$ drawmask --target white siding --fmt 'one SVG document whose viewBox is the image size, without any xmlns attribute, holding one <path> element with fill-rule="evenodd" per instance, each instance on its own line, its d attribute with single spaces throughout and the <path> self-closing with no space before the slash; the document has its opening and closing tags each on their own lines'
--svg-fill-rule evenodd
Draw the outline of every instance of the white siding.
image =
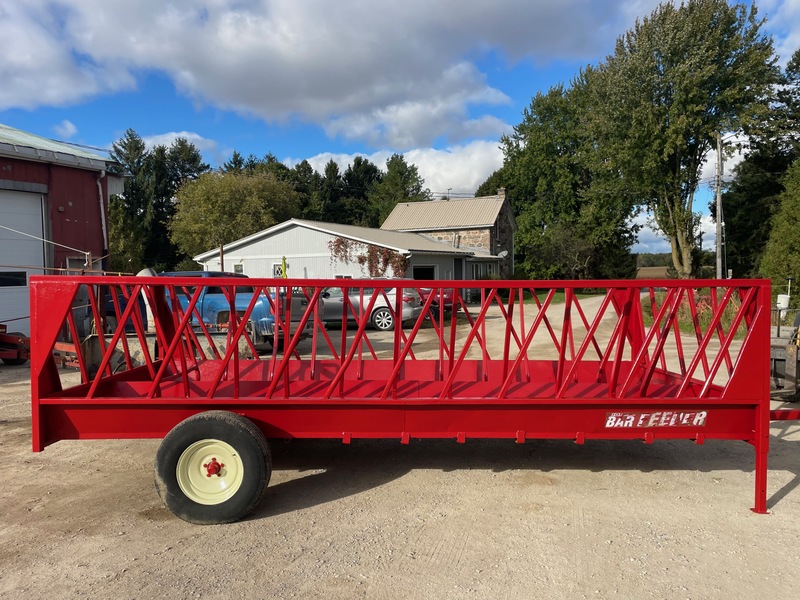
<svg viewBox="0 0 800 600">
<path fill-rule="evenodd" d="M 367 270 L 356 262 L 346 264 L 337 260 L 332 260 L 329 244 L 336 236 L 299 226 L 293 226 L 224 253 L 224 271 L 233 272 L 240 265 L 243 274 L 256 278 L 272 278 L 274 266 L 281 264 L 282 257 L 286 258 L 288 278 L 328 279 L 340 276 L 350 276 L 356 278 L 364 278 L 369 277 Z M 414 254 L 410 261 L 410 265 L 435 266 L 437 279 L 453 277 L 453 256 Z M 204 263 L 205 269 L 211 271 L 221 270 L 219 256 L 215 255 Z M 406 276 L 410 277 L 414 271 L 410 268 Z"/>
<path fill-rule="evenodd" d="M 332 278 L 338 275 L 349 275 L 355 277 L 366 277 L 367 273 L 357 264 L 344 264 L 337 261 L 333 263 L 328 243 L 333 240 L 334 236 L 302 227 L 294 226 L 280 231 L 269 237 L 260 239 L 246 246 L 241 246 L 224 254 L 225 271 L 233 271 L 236 264 L 241 264 L 243 273 L 251 277 L 272 277 L 274 265 L 280 265 L 284 255 L 287 263 L 287 276 L 291 278 Z M 219 256 L 215 256 L 205 263 L 205 269 L 213 271 L 220 270 Z"/>
</svg>

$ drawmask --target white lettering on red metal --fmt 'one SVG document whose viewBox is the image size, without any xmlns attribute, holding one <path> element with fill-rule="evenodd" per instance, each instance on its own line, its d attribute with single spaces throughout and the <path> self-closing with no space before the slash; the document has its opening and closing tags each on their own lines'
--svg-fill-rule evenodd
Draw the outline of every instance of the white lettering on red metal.
<svg viewBox="0 0 800 600">
<path fill-rule="evenodd" d="M 705 426 L 707 418 L 707 411 L 672 411 L 667 410 L 650 412 L 640 411 L 611 412 L 606 414 L 605 428 L 621 428 L 684 427 L 700 427 Z"/>
</svg>

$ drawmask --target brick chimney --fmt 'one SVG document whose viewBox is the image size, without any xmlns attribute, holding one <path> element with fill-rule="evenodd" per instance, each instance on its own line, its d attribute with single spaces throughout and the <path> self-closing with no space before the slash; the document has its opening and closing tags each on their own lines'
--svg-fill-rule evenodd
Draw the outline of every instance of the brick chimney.
<svg viewBox="0 0 800 600">
<path fill-rule="evenodd" d="M 505 200 L 507 195 L 506 187 L 502 187 L 497 190 L 497 195 L 503 200 Z"/>
</svg>

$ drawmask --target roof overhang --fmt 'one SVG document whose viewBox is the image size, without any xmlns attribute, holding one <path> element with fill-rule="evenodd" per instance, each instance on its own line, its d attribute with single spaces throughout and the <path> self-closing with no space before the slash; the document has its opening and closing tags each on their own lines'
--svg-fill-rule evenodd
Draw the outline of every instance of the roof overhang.
<svg viewBox="0 0 800 600">
<path fill-rule="evenodd" d="M 102 171 L 106 169 L 110 161 L 106 161 L 100 157 L 94 158 L 87 155 L 77 155 L 15 144 L 4 142 L 0 142 L 0 156 L 5 156 L 9 158 L 39 162 L 84 169 L 95 171 Z"/>
</svg>

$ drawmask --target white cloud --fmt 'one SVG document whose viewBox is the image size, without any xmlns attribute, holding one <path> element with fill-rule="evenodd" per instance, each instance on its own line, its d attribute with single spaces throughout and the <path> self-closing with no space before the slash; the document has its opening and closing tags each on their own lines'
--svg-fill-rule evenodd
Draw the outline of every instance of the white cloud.
<svg viewBox="0 0 800 600">
<path fill-rule="evenodd" d="M 732 181 L 735 167 L 745 159 L 747 137 L 741 135 L 731 135 L 723 137 L 723 153 L 722 176 L 723 182 Z M 717 168 L 717 154 L 715 146 L 708 154 L 702 168 L 700 177 L 701 185 L 715 186 Z"/>
<path fill-rule="evenodd" d="M 780 58 L 780 63 L 785 66 L 792 55 L 800 46 L 800 0 L 763 0 L 757 4 L 761 15 L 767 18 L 766 30 L 772 34 L 774 38 L 776 51 Z"/>
<path fill-rule="evenodd" d="M 632 248 L 632 253 L 666 253 L 671 252 L 670 244 L 664 235 L 656 231 L 647 214 L 642 212 L 634 218 L 632 222 L 642 227 L 638 234 L 638 239 L 636 244 Z M 716 225 L 709 214 L 701 215 L 700 230 L 702 237 L 702 248 L 706 250 L 715 249 L 716 237 Z"/>
<path fill-rule="evenodd" d="M 72 37 L 61 29 L 62 24 L 58 12 L 43 0 L 35 0 L 31 2 L 5 2 L 0 5 L 0 55 L 4 56 L 0 64 L 0 109 L 16 107 L 29 109 L 50 105 L 62 106 L 88 99 L 101 93 L 129 89 L 135 86 L 135 79 L 127 69 L 111 69 L 112 63 L 100 68 L 84 55 L 78 55 L 77 45 Z"/>
<path fill-rule="evenodd" d="M 216 141 L 205 138 L 195 132 L 182 131 L 180 132 L 170 132 L 149 136 L 144 136 L 143 139 L 147 148 L 151 149 L 156 146 L 161 145 L 169 147 L 175 141 L 179 138 L 183 138 L 192 144 L 203 153 L 216 153 L 218 150 L 218 145 Z"/>
<path fill-rule="evenodd" d="M 417 166 L 420 176 L 424 179 L 426 187 L 437 195 L 449 192 L 454 195 L 472 195 L 478 187 L 497 169 L 502 166 L 503 156 L 497 142 L 477 141 L 461 146 L 455 146 L 440 150 L 429 148 L 414 149 L 403 153 L 406 162 Z M 342 173 L 358 154 L 345 154 L 323 153 L 307 159 L 314 169 L 321 173 L 328 162 L 332 160 L 338 164 Z M 369 160 L 384 171 L 386 167 L 386 162 L 393 152 L 388 150 L 382 150 L 365 156 Z M 292 167 L 303 159 L 287 158 L 284 163 Z"/>
<path fill-rule="evenodd" d="M 504 93 L 493 86 L 478 66 L 490 54 L 510 63 L 524 59 L 545 65 L 553 60 L 586 61 L 611 50 L 614 38 L 632 23 L 634 16 L 653 9 L 657 1 L 640 0 L 624 3 L 600 3 L 589 0 L 508 0 L 498 3 L 431 2 L 423 0 L 367 5 L 356 0 L 341 0 L 334 5 L 324 0 L 175 0 L 166 5 L 160 0 L 74 0 L 56 5 L 49 0 L 28 0 L 0 6 L 0 52 L 7 58 L 0 67 L 0 94 L 0 108 L 66 105 L 99 95 L 134 88 L 138 77 L 151 70 L 168 76 L 182 93 L 198 102 L 276 122 L 297 119 L 322 125 L 332 135 L 368 141 L 377 147 L 417 148 L 439 138 L 453 144 L 495 135 L 507 125 L 488 115 L 491 106 L 508 101 Z"/>
<path fill-rule="evenodd" d="M 77 132 L 77 128 L 70 120 L 64 120 L 53 128 L 56 134 L 60 137 L 64 139 L 68 139 L 74 136 Z"/>
</svg>

